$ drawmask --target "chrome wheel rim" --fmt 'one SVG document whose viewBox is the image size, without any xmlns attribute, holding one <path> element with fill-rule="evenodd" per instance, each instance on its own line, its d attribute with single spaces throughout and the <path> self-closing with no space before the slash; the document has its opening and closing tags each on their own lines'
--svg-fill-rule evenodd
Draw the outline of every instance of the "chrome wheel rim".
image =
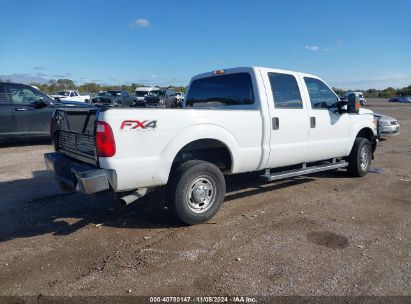
<svg viewBox="0 0 411 304">
<path fill-rule="evenodd" d="M 215 188 L 211 180 L 207 177 L 199 177 L 193 181 L 188 189 L 187 198 L 188 206 L 191 211 L 197 213 L 202 213 L 210 208 L 215 198 Z"/>
<path fill-rule="evenodd" d="M 366 145 L 362 147 L 360 154 L 360 166 L 362 171 L 366 171 L 367 168 L 369 164 L 370 158 L 370 147 L 367 145 Z"/>
</svg>

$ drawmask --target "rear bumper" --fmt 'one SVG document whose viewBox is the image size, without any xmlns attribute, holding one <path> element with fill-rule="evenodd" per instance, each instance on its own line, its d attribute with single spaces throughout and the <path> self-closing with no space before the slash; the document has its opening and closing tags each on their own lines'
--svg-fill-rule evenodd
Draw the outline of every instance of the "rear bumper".
<svg viewBox="0 0 411 304">
<path fill-rule="evenodd" d="M 74 190 L 88 194 L 92 194 L 106 190 L 110 188 L 107 176 L 105 170 L 97 168 L 93 166 L 74 161 L 68 157 L 58 153 L 47 153 L 43 155 L 47 169 L 53 173 L 55 178 L 66 187 L 70 188 Z"/>
</svg>

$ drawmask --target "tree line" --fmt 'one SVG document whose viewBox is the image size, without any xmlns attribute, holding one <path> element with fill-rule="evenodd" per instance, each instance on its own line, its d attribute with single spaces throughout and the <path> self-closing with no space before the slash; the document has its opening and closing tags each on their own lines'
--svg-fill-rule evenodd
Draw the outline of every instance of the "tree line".
<svg viewBox="0 0 411 304">
<path fill-rule="evenodd" d="M 364 97 L 367 98 L 390 98 L 396 96 L 411 96 L 411 85 L 409 85 L 409 86 L 397 89 L 390 87 L 387 88 L 382 90 L 373 89 L 363 90 L 345 90 L 333 87 L 334 92 L 341 96 L 345 95 L 348 91 L 358 91 L 363 92 Z"/>
<path fill-rule="evenodd" d="M 58 91 L 65 90 L 77 90 L 81 93 L 89 93 L 93 94 L 100 91 L 117 90 L 126 90 L 132 95 L 137 87 L 145 87 L 146 85 L 141 84 L 137 83 L 133 83 L 129 85 L 107 85 L 99 84 L 94 82 L 90 82 L 79 85 L 75 85 L 74 81 L 67 79 L 60 79 L 56 80 L 52 79 L 47 83 L 31 83 L 29 84 L 38 87 L 40 91 L 49 94 L 54 94 Z M 185 92 L 186 88 L 182 86 L 175 86 L 171 85 L 163 88 L 167 88 L 173 89 L 178 92 Z"/>
<path fill-rule="evenodd" d="M 128 85 L 106 85 L 90 82 L 79 85 L 75 85 L 74 81 L 67 79 L 60 79 L 56 80 L 52 79 L 47 83 L 33 83 L 29 84 L 38 87 L 43 92 L 50 94 L 54 94 L 58 91 L 63 90 L 68 90 L 72 89 L 77 90 L 81 93 L 96 93 L 100 91 L 115 90 L 125 90 L 132 94 L 136 87 L 143 87 L 147 85 L 137 83 L 133 83 Z M 390 98 L 396 96 L 411 96 L 411 85 L 398 89 L 391 87 L 381 90 L 374 89 L 362 90 L 345 90 L 333 87 L 334 92 L 341 96 L 345 95 L 349 91 L 362 91 L 365 97 L 376 98 Z M 178 92 L 185 92 L 187 87 L 170 85 L 162 88 L 168 88 L 173 89 Z M 10 82 L 8 79 L 4 81 Z M 0 82 L 5 80 L 0 79 Z"/>
</svg>

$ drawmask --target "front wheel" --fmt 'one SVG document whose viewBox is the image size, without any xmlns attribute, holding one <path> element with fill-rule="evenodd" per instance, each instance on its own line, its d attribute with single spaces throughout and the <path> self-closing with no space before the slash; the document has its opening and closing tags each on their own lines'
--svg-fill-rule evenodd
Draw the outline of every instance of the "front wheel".
<svg viewBox="0 0 411 304">
<path fill-rule="evenodd" d="M 371 144 L 369 140 L 365 138 L 358 137 L 355 141 L 351 152 L 348 158 L 349 165 L 348 167 L 348 171 L 351 175 L 359 177 L 365 176 L 370 168 L 372 160 L 372 149 Z"/>
<path fill-rule="evenodd" d="M 196 160 L 192 160 L 183 163 L 177 168 L 170 178 L 168 186 L 168 192 L 172 210 L 177 218 L 186 224 L 191 225 L 202 223 L 207 221 L 215 215 L 221 206 L 224 200 L 226 188 L 224 176 L 221 172 L 214 164 L 203 161 Z"/>
</svg>

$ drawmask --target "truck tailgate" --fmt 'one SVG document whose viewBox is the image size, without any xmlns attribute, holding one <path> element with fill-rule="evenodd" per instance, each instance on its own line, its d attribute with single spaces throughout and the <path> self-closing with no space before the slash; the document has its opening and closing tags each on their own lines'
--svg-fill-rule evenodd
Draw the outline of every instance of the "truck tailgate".
<svg viewBox="0 0 411 304">
<path fill-rule="evenodd" d="M 51 121 L 51 133 L 56 152 L 64 154 L 72 158 L 91 164 L 96 165 L 97 161 L 95 138 L 95 126 L 97 114 L 97 109 L 93 108 L 76 108 L 66 109 L 57 109 L 54 114 Z"/>
</svg>

